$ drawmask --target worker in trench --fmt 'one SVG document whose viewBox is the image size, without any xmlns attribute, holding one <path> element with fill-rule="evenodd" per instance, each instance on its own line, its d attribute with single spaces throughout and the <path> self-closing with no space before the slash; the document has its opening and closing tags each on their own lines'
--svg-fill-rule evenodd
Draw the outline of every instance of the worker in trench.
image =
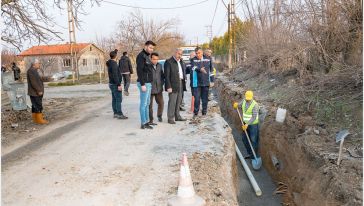
<svg viewBox="0 0 364 206">
<path fill-rule="evenodd" d="M 248 134 L 257 157 L 259 157 L 258 151 L 259 145 L 259 107 L 258 103 L 254 100 L 253 95 L 254 97 L 253 91 L 248 90 L 250 91 L 246 91 L 245 95 L 245 99 L 239 103 L 238 108 L 242 109 L 243 116 L 242 116 L 244 124 L 242 127 L 242 130 L 247 131 Z M 243 158 L 247 159 L 251 159 L 254 158 L 252 151 L 246 136 L 245 132 L 243 132 L 242 139 L 247 151 L 248 155 Z"/>
</svg>

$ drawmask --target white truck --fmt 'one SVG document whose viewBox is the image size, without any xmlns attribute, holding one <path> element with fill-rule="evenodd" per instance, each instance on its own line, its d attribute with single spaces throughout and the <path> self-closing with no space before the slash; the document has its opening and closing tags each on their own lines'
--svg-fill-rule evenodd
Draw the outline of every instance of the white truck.
<svg viewBox="0 0 364 206">
<path fill-rule="evenodd" d="M 193 46 L 184 46 L 180 48 L 183 50 L 182 57 L 183 61 L 189 61 L 190 57 L 190 53 L 196 50 L 194 49 L 197 47 Z"/>
</svg>

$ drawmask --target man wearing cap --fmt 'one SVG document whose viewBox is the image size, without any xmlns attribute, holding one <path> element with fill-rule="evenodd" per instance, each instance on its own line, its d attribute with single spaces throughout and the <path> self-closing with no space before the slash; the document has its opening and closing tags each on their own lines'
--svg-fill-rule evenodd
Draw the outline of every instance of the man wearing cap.
<svg viewBox="0 0 364 206">
<path fill-rule="evenodd" d="M 32 105 L 32 118 L 34 123 L 41 124 L 48 124 L 48 121 L 44 119 L 44 116 L 42 112 L 43 110 L 42 101 L 44 93 L 44 86 L 43 82 L 50 81 L 50 77 L 48 77 L 40 76 L 38 72 L 41 67 L 40 66 L 40 62 L 37 58 L 31 65 L 27 72 L 28 94 L 30 98 Z"/>
<path fill-rule="evenodd" d="M 249 90 L 245 94 L 245 99 L 239 104 L 239 108 L 242 108 L 244 126 L 243 124 L 242 129 L 247 132 L 250 138 L 253 147 L 258 157 L 258 153 L 259 141 L 259 106 L 257 102 L 253 99 L 253 92 Z M 247 150 L 248 156 L 245 157 L 246 159 L 254 157 L 252 151 L 244 131 L 242 139 L 245 146 Z"/>
</svg>

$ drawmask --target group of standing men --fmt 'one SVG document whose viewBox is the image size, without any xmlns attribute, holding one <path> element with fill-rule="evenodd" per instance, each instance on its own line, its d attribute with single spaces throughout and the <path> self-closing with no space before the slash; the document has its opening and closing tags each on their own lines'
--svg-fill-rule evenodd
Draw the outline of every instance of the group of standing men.
<svg viewBox="0 0 364 206">
<path fill-rule="evenodd" d="M 214 78 L 214 71 L 210 54 L 204 55 L 201 48 L 196 48 L 195 55 L 191 53 L 191 59 L 186 65 L 182 58 L 182 54 L 183 50 L 180 48 L 176 48 L 172 57 L 166 60 L 163 68 L 159 62 L 159 54 L 153 51 L 156 45 L 153 41 L 146 41 L 144 48 L 136 57 L 137 85 L 140 95 L 140 103 L 139 108 L 141 123 L 141 129 L 153 129 L 153 126 L 157 125 L 153 120 L 153 100 L 154 98 L 158 105 L 157 117 L 159 122 L 163 121 L 162 117 L 164 104 L 163 95 L 163 90 L 167 91 L 169 95 L 167 116 L 169 124 L 176 124 L 176 121 L 187 121 L 180 115 L 181 105 L 183 101 L 184 91 L 186 91 L 187 74 L 190 74 L 190 83 L 192 94 L 194 97 L 194 118 L 197 118 L 199 112 L 201 99 L 202 101 L 202 115 L 206 115 L 208 102 L 209 89 L 213 86 Z M 125 57 L 125 51 L 118 65 L 116 60 L 117 50 L 115 50 L 110 53 L 110 59 L 106 64 L 108 68 L 109 78 L 109 86 L 112 93 L 112 106 L 114 113 L 114 117 L 120 119 L 128 119 L 123 113 L 121 108 L 122 94 L 122 80 L 124 80 L 124 85 L 125 95 L 129 94 L 128 89 L 130 82 L 130 75 L 133 71 L 131 66 L 130 59 Z"/>
</svg>

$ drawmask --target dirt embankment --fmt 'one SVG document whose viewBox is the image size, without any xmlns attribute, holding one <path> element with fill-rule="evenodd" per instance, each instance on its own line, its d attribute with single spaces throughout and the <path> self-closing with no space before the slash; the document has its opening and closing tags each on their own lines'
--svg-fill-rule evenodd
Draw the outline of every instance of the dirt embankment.
<svg viewBox="0 0 364 206">
<path fill-rule="evenodd" d="M 278 186 L 280 181 L 289 187 L 283 196 L 284 202 L 290 205 L 362 205 L 362 152 L 360 147 L 347 143 L 344 147 L 343 159 L 340 166 L 335 165 L 338 155 L 338 144 L 335 143 L 335 130 L 326 125 L 315 122 L 315 119 L 308 115 L 298 114 L 293 111 L 288 110 L 285 122 L 282 124 L 275 122 L 275 114 L 278 106 L 271 99 L 260 96 L 260 92 L 255 92 L 255 99 L 268 110 L 268 114 L 263 124 L 261 124 L 260 147 L 260 152 L 263 159 L 264 166 L 268 171 Z M 234 127 L 239 128 L 240 122 L 236 113 L 232 106 L 232 102 L 237 101 L 241 101 L 247 88 L 254 88 L 254 85 L 247 85 L 246 82 L 234 82 L 225 75 L 220 75 L 217 79 L 217 90 L 222 114 L 231 120 Z M 271 159 L 275 159 L 279 161 L 279 165 L 274 166 Z M 267 87 L 265 92 L 269 92 L 270 87 Z"/>
<path fill-rule="evenodd" d="M 210 120 L 202 119 L 198 124 L 192 120 L 189 124 L 193 127 L 197 127 L 195 131 L 202 136 L 211 136 L 211 146 L 220 142 L 223 144 L 216 149 L 222 151 L 218 152 L 196 152 L 192 154 L 192 159 L 190 162 L 190 168 L 194 186 L 196 193 L 204 197 L 208 206 L 238 206 L 237 195 L 237 185 L 238 179 L 235 148 L 235 142 L 230 128 L 223 118 L 221 116 L 220 110 L 217 104 L 210 104 L 208 115 Z M 217 134 L 225 133 L 225 135 L 212 136 L 212 133 L 216 130 L 220 130 L 225 132 L 217 132 Z"/>
</svg>

